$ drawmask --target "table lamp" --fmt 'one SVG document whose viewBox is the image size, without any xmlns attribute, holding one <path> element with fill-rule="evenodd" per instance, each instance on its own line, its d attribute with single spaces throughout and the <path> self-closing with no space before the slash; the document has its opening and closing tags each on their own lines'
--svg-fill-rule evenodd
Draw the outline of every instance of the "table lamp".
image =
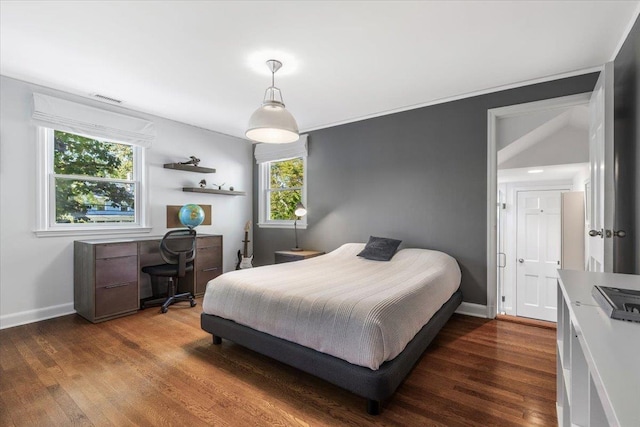
<svg viewBox="0 0 640 427">
<path fill-rule="evenodd" d="M 290 250 L 295 251 L 302 251 L 303 249 L 298 246 L 297 225 L 297 220 L 298 220 L 303 216 L 307 214 L 307 210 L 303 204 L 299 202 L 296 206 L 294 213 L 296 217 L 295 222 L 294 220 L 295 242 L 296 246 Z"/>
</svg>

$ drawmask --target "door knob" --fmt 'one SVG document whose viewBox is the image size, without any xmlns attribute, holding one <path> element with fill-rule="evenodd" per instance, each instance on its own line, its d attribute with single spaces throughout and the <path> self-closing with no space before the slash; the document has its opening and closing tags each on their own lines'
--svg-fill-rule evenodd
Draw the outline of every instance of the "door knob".
<svg viewBox="0 0 640 427">
<path fill-rule="evenodd" d="M 524 263 L 524 259 L 523 258 L 519 258 L 518 261 L 520 263 Z"/>
<path fill-rule="evenodd" d="M 601 238 L 605 237 L 603 235 L 603 231 L 602 229 L 600 230 L 590 230 L 589 232 L 589 236 L 593 237 L 598 236 L 602 237 Z"/>
<path fill-rule="evenodd" d="M 613 231 L 613 236 L 615 237 L 624 238 L 626 236 L 626 232 L 623 230 L 619 230 L 617 231 Z"/>
</svg>

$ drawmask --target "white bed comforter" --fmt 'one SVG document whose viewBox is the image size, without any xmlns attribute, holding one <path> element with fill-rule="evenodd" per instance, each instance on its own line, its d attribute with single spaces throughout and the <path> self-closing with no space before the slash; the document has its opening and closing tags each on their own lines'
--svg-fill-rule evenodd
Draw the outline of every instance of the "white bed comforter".
<svg viewBox="0 0 640 427">
<path fill-rule="evenodd" d="M 208 282 L 203 304 L 204 312 L 228 319 L 252 328 L 340 358 L 354 364 L 376 370 L 384 362 L 395 358 L 416 334 L 459 287 L 461 276 L 459 266 L 453 257 L 441 252 L 423 249 L 401 249 L 389 262 L 368 260 L 357 256 L 365 244 L 349 243 L 325 255 L 301 261 L 228 272 Z"/>
</svg>

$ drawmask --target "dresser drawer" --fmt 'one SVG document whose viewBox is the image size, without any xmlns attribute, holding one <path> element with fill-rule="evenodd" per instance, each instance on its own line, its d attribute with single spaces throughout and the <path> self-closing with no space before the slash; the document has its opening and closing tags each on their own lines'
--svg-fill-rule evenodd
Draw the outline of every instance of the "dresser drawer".
<svg viewBox="0 0 640 427">
<path fill-rule="evenodd" d="M 221 247 L 206 247 L 197 249 L 195 263 L 195 269 L 198 270 L 211 267 L 221 267 L 222 257 L 222 251 Z"/>
<path fill-rule="evenodd" d="M 137 245 L 134 241 L 133 243 L 125 243 L 103 244 L 97 245 L 95 249 L 96 259 L 100 259 L 107 258 L 128 256 L 137 255 Z"/>
<path fill-rule="evenodd" d="M 129 311 L 134 311 L 138 309 L 138 289 L 137 282 L 113 284 L 95 289 L 95 317 L 111 316 Z"/>
<path fill-rule="evenodd" d="M 198 249 L 203 248 L 210 247 L 214 247 L 221 248 L 222 244 L 222 238 L 219 236 L 212 236 L 210 237 L 199 237 L 197 238 L 197 242 L 196 244 Z"/>
<path fill-rule="evenodd" d="M 206 289 L 206 286 L 209 281 L 222 274 L 221 268 L 213 267 L 208 269 L 202 270 L 196 272 L 196 287 L 195 292 L 197 296 L 204 293 Z"/>
<path fill-rule="evenodd" d="M 99 259 L 95 260 L 95 288 L 104 287 L 110 285 L 131 282 L 137 282 L 138 278 L 138 256 L 125 256 L 127 257 L 122 257 Z"/>
</svg>

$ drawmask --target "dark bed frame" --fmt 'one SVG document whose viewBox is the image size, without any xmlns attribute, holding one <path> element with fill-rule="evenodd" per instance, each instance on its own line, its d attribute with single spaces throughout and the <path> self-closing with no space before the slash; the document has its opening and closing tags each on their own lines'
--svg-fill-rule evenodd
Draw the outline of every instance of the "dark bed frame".
<svg viewBox="0 0 640 427">
<path fill-rule="evenodd" d="M 214 315 L 201 313 L 201 328 L 213 335 L 213 344 L 220 344 L 223 338 L 313 375 L 354 393 L 367 399 L 367 412 L 372 415 L 379 415 L 382 401 L 390 397 L 408 374 L 431 342 L 455 311 L 462 301 L 462 292 L 458 290 L 434 315 L 426 325 L 422 328 L 397 357 L 382 364 L 378 370 L 372 370 L 368 368 L 352 364 L 336 357 L 312 349 L 253 329 Z"/>
</svg>

